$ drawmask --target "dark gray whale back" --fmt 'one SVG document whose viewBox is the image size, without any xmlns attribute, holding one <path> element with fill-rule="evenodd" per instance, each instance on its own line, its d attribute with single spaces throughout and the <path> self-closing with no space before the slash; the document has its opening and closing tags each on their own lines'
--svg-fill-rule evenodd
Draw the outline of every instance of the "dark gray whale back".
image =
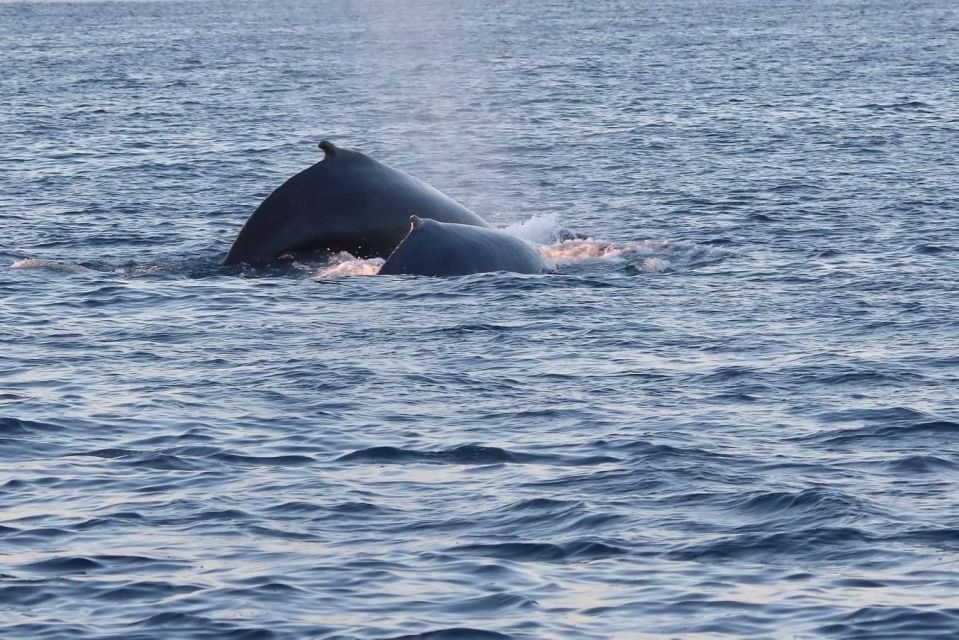
<svg viewBox="0 0 959 640">
<path fill-rule="evenodd" d="M 333 252 L 346 251 L 360 258 L 387 257 L 397 247 L 408 230 L 409 216 L 415 213 L 440 221 L 485 227 L 489 226 L 483 219 L 433 187 L 413 177 L 384 165 L 358 152 L 337 148 L 327 140 L 319 144 L 325 155 L 323 160 L 290 178 L 267 197 L 254 212 L 241 230 L 225 260 L 228 265 L 242 263 L 260 265 L 268 263 L 282 255 L 320 251 Z"/>
<path fill-rule="evenodd" d="M 498 271 L 505 271 L 521 273 L 540 273 L 548 268 L 540 252 L 519 238 L 499 230 L 455 223 L 448 223 L 412 216 L 410 220 L 410 232 L 386 261 L 378 274 L 385 275 L 404 274 L 430 276 L 451 276 Z"/>
</svg>

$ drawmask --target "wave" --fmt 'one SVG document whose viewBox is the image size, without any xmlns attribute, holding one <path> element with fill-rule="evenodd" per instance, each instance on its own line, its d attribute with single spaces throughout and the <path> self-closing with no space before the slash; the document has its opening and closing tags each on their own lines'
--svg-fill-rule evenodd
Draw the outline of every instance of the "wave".
<svg viewBox="0 0 959 640">
<path fill-rule="evenodd" d="M 494 612 L 531 608 L 539 604 L 534 600 L 520 595 L 507 593 L 495 593 L 464 600 L 457 600 L 442 607 L 445 611 L 460 614 L 486 614 Z"/>
<path fill-rule="evenodd" d="M 770 515 L 783 513 L 808 514 L 818 518 L 825 516 L 848 516 L 863 512 L 865 507 L 852 497 L 833 489 L 814 487 L 794 493 L 782 491 L 758 492 L 746 497 L 733 507 L 744 512 L 760 515 Z"/>
<path fill-rule="evenodd" d="M 549 562 L 578 562 L 608 558 L 628 554 L 627 548 L 592 540 L 575 540 L 564 544 L 520 542 L 463 545 L 449 549 L 450 552 L 524 562 L 534 561 Z"/>
<path fill-rule="evenodd" d="M 96 595 L 96 599 L 116 602 L 143 601 L 157 601 L 198 591 L 202 588 L 195 585 L 180 585 L 158 581 L 138 581 L 124 584 L 118 587 L 106 590 Z"/>
<path fill-rule="evenodd" d="M 772 530 L 788 530 L 793 528 L 828 527 L 841 527 L 888 515 L 884 510 L 867 500 L 832 489 L 820 487 L 814 487 L 793 493 L 786 491 L 763 491 L 722 495 L 706 501 L 721 509 L 736 513 L 736 533 L 759 533 Z"/>
<path fill-rule="evenodd" d="M 128 467 L 186 471 L 206 468 L 203 460 L 214 460 L 232 465 L 280 467 L 300 466 L 315 463 L 315 459 L 309 456 L 292 454 L 272 456 L 262 456 L 246 455 L 223 450 L 213 447 L 186 446 L 153 451 L 144 451 L 116 448 L 109 448 L 83 452 L 67 453 L 67 457 L 93 457 L 116 461 L 119 465 Z"/>
<path fill-rule="evenodd" d="M 59 431 L 64 428 L 55 424 L 29 420 L 25 420 L 9 417 L 0 417 L 0 434 L 5 436 L 24 435 L 45 432 Z"/>
<path fill-rule="evenodd" d="M 954 473 L 959 472 L 959 462 L 945 459 L 934 455 L 909 455 L 881 463 L 881 468 L 885 471 L 897 475 L 914 475 L 937 474 L 948 472 Z"/>
<path fill-rule="evenodd" d="M 900 606 L 888 606 L 866 606 L 844 615 L 835 622 L 820 627 L 815 631 L 831 637 L 866 638 L 874 639 L 885 638 L 891 639 L 908 638 L 955 638 L 955 629 L 959 628 L 959 610 L 952 608 L 933 610 L 924 607 Z"/>
<path fill-rule="evenodd" d="M 378 446 L 357 450 L 337 458 L 335 462 L 353 462 L 383 464 L 423 463 L 473 465 L 534 463 L 568 465 L 590 465 L 616 461 L 620 459 L 609 456 L 596 456 L 578 457 L 549 454 L 535 454 L 511 451 L 497 447 L 489 447 L 477 445 L 463 445 L 445 450 L 435 451 L 422 451 L 391 446 Z"/>
<path fill-rule="evenodd" d="M 826 445 L 842 445 L 874 440 L 883 441 L 906 439 L 915 442 L 931 443 L 945 441 L 954 442 L 959 436 L 959 422 L 933 419 L 906 424 L 871 425 L 859 428 L 835 430 L 801 437 L 794 440 L 813 441 Z"/>
<path fill-rule="evenodd" d="M 36 573 L 61 575 L 68 574 L 86 573 L 100 569 L 106 565 L 91 559 L 83 557 L 60 557 L 58 558 L 52 558 L 22 565 L 19 567 L 23 570 Z"/>
<path fill-rule="evenodd" d="M 458 627 L 393 637 L 386 640 L 512 640 L 511 636 L 506 635 L 498 632 L 494 632 L 472 628 Z"/>
<path fill-rule="evenodd" d="M 746 561 L 757 562 L 778 560 L 785 561 L 794 561 L 798 558 L 811 561 L 835 562 L 840 560 L 847 561 L 856 557 L 867 558 L 876 556 L 877 552 L 873 544 L 877 538 L 861 529 L 850 527 L 815 527 L 802 529 L 796 528 L 790 531 L 769 533 L 751 532 L 739 535 L 725 536 L 715 540 L 691 545 L 669 552 L 666 556 L 673 560 L 702 562 L 725 561 Z"/>
</svg>

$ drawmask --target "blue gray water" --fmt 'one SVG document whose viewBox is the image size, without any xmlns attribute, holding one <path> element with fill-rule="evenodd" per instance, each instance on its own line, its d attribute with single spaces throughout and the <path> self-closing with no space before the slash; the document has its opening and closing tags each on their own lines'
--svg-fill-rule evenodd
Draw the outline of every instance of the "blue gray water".
<svg viewBox="0 0 959 640">
<path fill-rule="evenodd" d="M 959 5 L 949 0 L 852 2 L 664 1 L 243 1 L 0 5 L 0 638 L 516 638 L 956 638 L 959 627 Z M 220 261 L 245 218 L 272 188 L 321 157 L 314 143 L 327 137 L 429 181 L 491 220 L 539 243 L 556 261 L 556 273 L 538 276 L 494 274 L 444 279 L 368 277 L 375 265 L 348 260 L 259 271 L 221 268 Z M 551 236 L 559 226 L 593 239 L 563 245 Z"/>
</svg>

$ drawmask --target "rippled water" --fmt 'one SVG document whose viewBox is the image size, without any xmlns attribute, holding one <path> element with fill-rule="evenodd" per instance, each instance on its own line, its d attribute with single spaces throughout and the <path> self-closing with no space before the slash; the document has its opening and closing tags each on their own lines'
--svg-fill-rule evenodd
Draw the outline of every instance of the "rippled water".
<svg viewBox="0 0 959 640">
<path fill-rule="evenodd" d="M 762 3 L 757 1 L 569 2 L 291 2 L 0 4 L 0 632 L 3 638 L 317 638 L 956 637 L 959 633 L 959 166 L 959 9 L 953 1 Z M 378 265 L 348 259 L 263 271 L 224 269 L 219 263 L 244 219 L 271 189 L 321 156 L 314 143 L 325 137 L 426 179 L 499 225 L 542 244 L 557 273 L 539 276 L 491 274 L 445 279 L 371 277 Z M 593 238 L 557 244 L 559 226 Z"/>
</svg>

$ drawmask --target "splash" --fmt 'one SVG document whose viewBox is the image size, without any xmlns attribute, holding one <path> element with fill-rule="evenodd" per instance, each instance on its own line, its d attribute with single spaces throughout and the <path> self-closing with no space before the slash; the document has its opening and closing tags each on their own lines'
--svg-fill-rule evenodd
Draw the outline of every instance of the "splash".
<svg viewBox="0 0 959 640">
<path fill-rule="evenodd" d="M 673 248 L 673 244 L 664 240 L 648 240 L 624 243 L 617 243 L 592 239 L 568 238 L 572 233 L 561 225 L 556 214 L 545 214 L 532 217 L 528 220 L 507 226 L 503 230 L 538 246 L 540 251 L 554 268 L 561 265 L 598 262 L 626 262 L 629 269 L 636 272 L 649 273 L 662 273 L 671 268 L 671 260 L 658 256 L 670 252 Z"/>
<path fill-rule="evenodd" d="M 360 259 L 346 252 L 341 252 L 331 257 L 330 262 L 321 269 L 314 275 L 314 279 L 324 279 L 355 276 L 370 276 L 378 274 L 385 260 L 381 258 Z"/>
<path fill-rule="evenodd" d="M 558 221 L 558 216 L 554 214 L 544 214 L 534 216 L 528 220 L 506 226 L 502 230 L 529 242 L 542 245 L 555 243 L 559 238 L 563 230 Z"/>
</svg>

